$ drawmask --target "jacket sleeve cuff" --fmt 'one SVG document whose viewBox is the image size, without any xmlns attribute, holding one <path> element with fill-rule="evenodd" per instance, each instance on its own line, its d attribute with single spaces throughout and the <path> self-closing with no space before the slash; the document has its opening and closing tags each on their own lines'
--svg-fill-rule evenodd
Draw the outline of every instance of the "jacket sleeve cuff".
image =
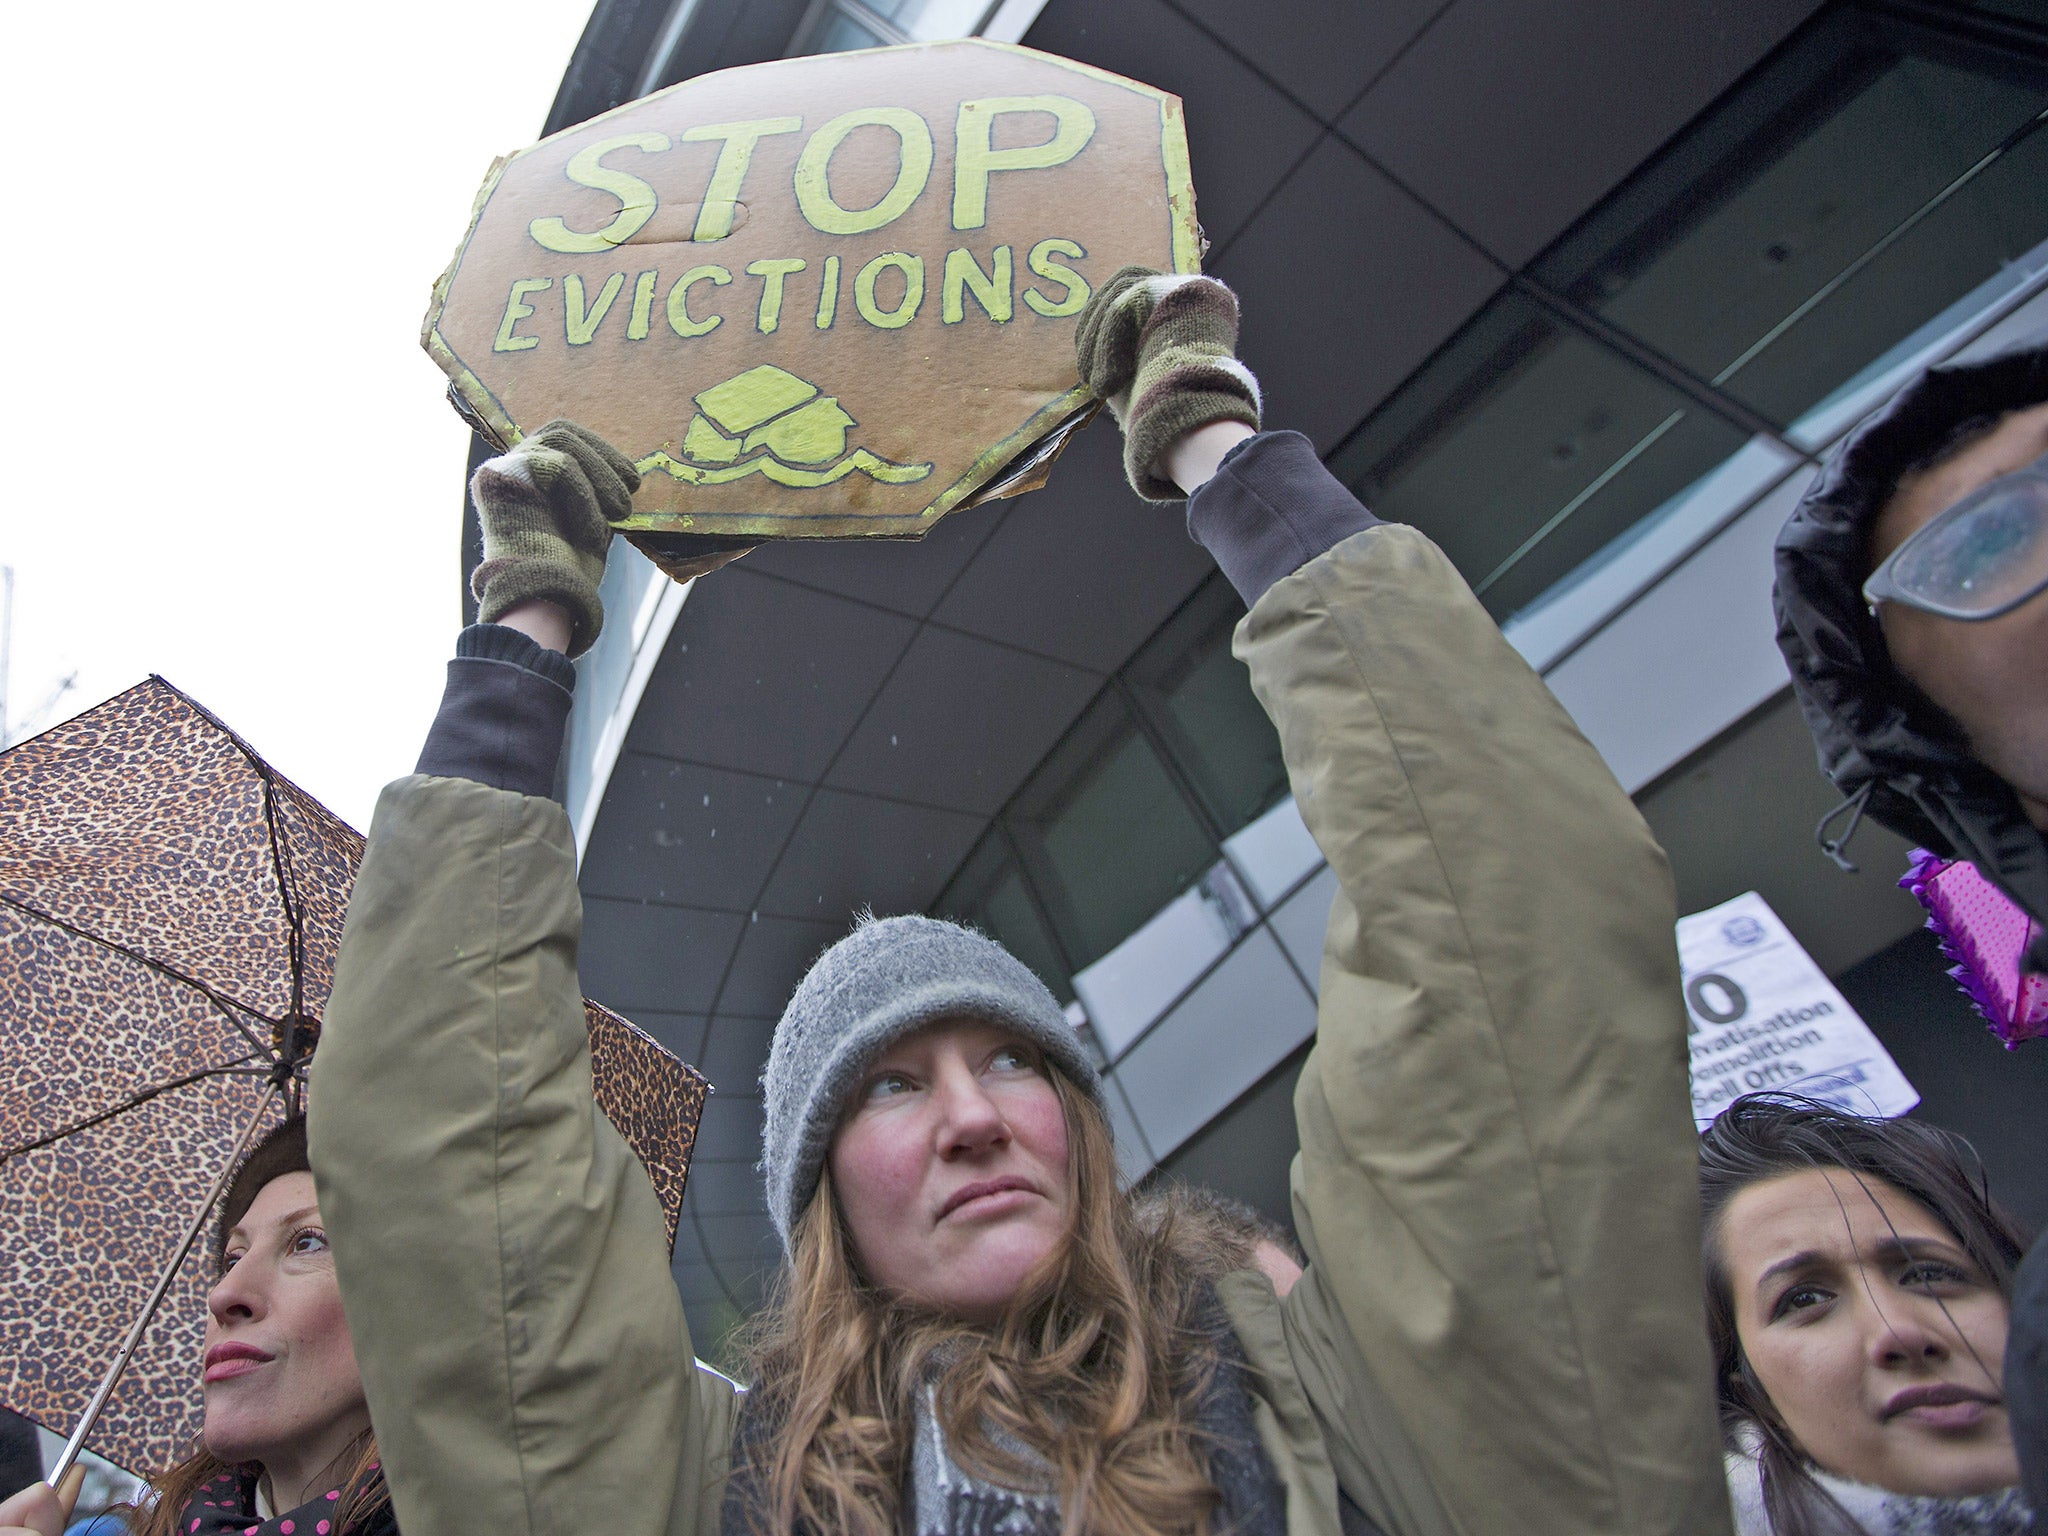
<svg viewBox="0 0 2048 1536">
<path fill-rule="evenodd" d="M 1260 433 L 1235 446 L 1223 459 L 1215 476 L 1190 497 L 1187 516 L 1190 535 L 1207 549 L 1250 609 L 1270 587 L 1353 534 L 1380 522 L 1325 468 L 1308 439 L 1292 430 Z"/>
<path fill-rule="evenodd" d="M 467 779 L 530 796 L 551 796 L 573 696 L 575 672 L 567 657 L 506 626 L 483 624 L 467 627 L 458 638 L 441 705 L 415 769 L 422 775 Z"/>
</svg>

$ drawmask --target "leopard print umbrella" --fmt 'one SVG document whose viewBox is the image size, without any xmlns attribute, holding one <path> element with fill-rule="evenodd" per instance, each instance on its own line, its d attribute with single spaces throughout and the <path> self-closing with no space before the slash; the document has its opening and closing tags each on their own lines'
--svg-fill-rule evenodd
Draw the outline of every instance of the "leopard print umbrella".
<svg viewBox="0 0 2048 1536">
<path fill-rule="evenodd" d="M 70 1432 L 177 1245 L 179 1234 L 214 1186 L 284 1061 L 294 1104 L 325 1004 L 363 838 L 269 766 L 219 721 L 161 678 L 154 678 L 0 756 L 0 1202 L 0 1401 L 62 1435 Z M 187 1258 L 88 1440 L 98 1454 L 141 1474 L 168 1467 L 198 1435 L 206 1267 L 202 1243 Z M 597 1101 L 647 1166 L 674 1238 L 706 1080 L 630 1023 L 595 1003 L 586 1003 Z"/>
</svg>

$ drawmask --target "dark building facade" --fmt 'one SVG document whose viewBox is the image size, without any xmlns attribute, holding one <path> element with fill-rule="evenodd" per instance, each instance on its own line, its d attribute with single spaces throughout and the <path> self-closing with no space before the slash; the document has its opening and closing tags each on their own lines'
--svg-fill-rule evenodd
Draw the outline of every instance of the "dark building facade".
<svg viewBox="0 0 2048 1536">
<path fill-rule="evenodd" d="M 1769 614 L 1769 543 L 1829 446 L 1914 370 L 2048 322 L 2048 2 L 1690 0 L 1535 7 L 1494 0 L 1248 5 L 1192 0 L 602 0 L 564 80 L 551 131 L 690 75 L 793 53 L 981 33 L 1083 60 L 1182 94 L 1209 267 L 1244 298 L 1243 354 L 1265 384 L 1269 424 L 1299 428 L 1374 510 L 1436 538 L 1602 752 L 1671 852 L 1684 912 L 1760 890 L 1898 1055 L 1931 1117 L 1976 1136 L 1997 1181 L 2038 1220 L 2048 1199 L 2023 1129 L 2048 1080 L 2042 1050 L 2001 1053 L 1941 976 L 1911 899 L 1892 887 L 1905 847 L 1866 830 L 1853 879 L 1820 856 L 1810 830 L 1833 801 L 1787 691 Z M 1131 497 L 1108 423 L 1080 435 L 1044 492 L 951 516 L 920 544 L 766 548 L 685 590 L 620 546 L 604 591 L 613 626 L 584 664 L 565 787 L 583 853 L 586 987 L 704 1068 L 716 1088 L 693 1169 L 676 1276 L 706 1350 L 751 1306 L 776 1256 L 758 1181 L 758 1075 L 774 1019 L 805 964 L 863 908 L 954 913 L 997 933 L 1065 999 L 1106 1066 L 1127 1174 L 1194 1176 L 1285 1215 L 1293 1079 L 1311 1032 L 1328 877 L 1289 800 L 1275 742 L 1227 648 L 1238 603 L 1172 512 Z"/>
</svg>

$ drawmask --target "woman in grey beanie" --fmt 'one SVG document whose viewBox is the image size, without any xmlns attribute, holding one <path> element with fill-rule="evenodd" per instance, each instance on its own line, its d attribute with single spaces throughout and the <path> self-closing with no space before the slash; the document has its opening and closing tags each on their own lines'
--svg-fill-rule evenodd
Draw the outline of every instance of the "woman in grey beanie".
<svg viewBox="0 0 2048 1536">
<path fill-rule="evenodd" d="M 848 1106 L 867 1101 L 867 1078 L 877 1057 L 908 1035 L 949 1020 L 972 1020 L 1028 1043 L 1100 1106 L 1098 1075 L 1062 1010 L 1040 979 L 993 940 L 955 924 L 931 917 L 901 916 L 865 920 L 822 955 L 800 982 L 776 1029 L 762 1082 L 765 1113 L 763 1169 L 766 1175 L 770 1215 L 789 1252 L 794 1223 L 811 1205 L 831 1143 Z"/>
<path fill-rule="evenodd" d="M 573 837 L 548 791 L 582 624 L 549 609 L 551 545 L 527 539 L 517 602 L 465 635 L 420 773 L 385 791 L 358 880 L 312 1085 L 314 1160 L 398 1516 L 410 1536 L 548 1536 L 579 1529 L 649 1536 L 1550 1536 L 1726 1536 L 1729 1521 L 1704 1328 L 1696 1175 L 1668 868 L 1624 792 L 1432 543 L 1368 515 L 1297 433 L 1257 432 L 1258 390 L 1234 355 L 1235 299 L 1213 280 L 1125 271 L 1101 284 L 1079 328 L 1080 373 L 1126 427 L 1126 471 L 1142 496 L 1189 489 L 1188 524 L 1247 603 L 1234 646 L 1279 734 L 1295 799 L 1336 885 L 1321 973 L 1317 1040 L 1295 1086 L 1294 1220 L 1309 1264 L 1288 1293 L 1139 1213 L 1121 1183 L 1097 1077 L 1047 990 L 997 944 L 929 917 L 865 922 L 821 957 L 788 1004 L 764 1075 L 766 1194 L 787 1255 L 738 1387 L 695 1363 L 649 1181 L 593 1102 L 575 961 L 580 928 Z M 491 551 L 494 501 L 624 515 L 633 467 L 573 430 L 543 431 L 476 484 Z"/>
<path fill-rule="evenodd" d="M 990 938 L 930 916 L 866 919 L 811 967 L 778 1023 L 764 1077 L 764 1161 L 770 1212 L 789 1256 L 779 1293 L 756 1332 L 738 1462 L 726 1495 L 725 1529 L 886 1531 L 1054 1533 L 1071 1490 L 1085 1489 L 1103 1530 L 1197 1531 L 1206 1522 L 1281 1536 L 1285 1495 L 1258 1445 L 1237 1373 L 1244 1364 L 1206 1278 L 1223 1267 L 1191 1233 L 1142 1229 L 1122 1192 L 1096 1070 L 1053 996 L 1031 971 Z"/>
</svg>

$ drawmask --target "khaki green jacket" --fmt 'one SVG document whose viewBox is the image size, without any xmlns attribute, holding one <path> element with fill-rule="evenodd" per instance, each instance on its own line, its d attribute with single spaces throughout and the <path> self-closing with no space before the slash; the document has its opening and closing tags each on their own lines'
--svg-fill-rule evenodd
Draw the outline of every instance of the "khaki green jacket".
<svg viewBox="0 0 2048 1536">
<path fill-rule="evenodd" d="M 1704 1340 L 1695 1167 L 1670 881 L 1661 852 L 1604 765 L 1426 538 L 1386 525 L 1361 532 L 1272 588 L 1239 628 L 1236 647 L 1280 732 L 1297 802 L 1340 880 L 1323 963 L 1319 1036 L 1297 1088 L 1296 1218 L 1312 1267 L 1284 1303 L 1253 1273 L 1225 1277 L 1222 1296 L 1258 1377 L 1254 1416 L 1288 1492 L 1289 1536 L 1338 1536 L 1338 1483 L 1391 1536 L 1727 1536 L 1729 1522 Z M 413 777 L 384 792 L 358 883 L 312 1087 L 312 1155 L 373 1417 L 406 1536 L 715 1536 L 737 1401 L 728 1381 L 695 1365 L 651 1185 L 594 1104 L 575 964 L 581 917 L 570 828 L 560 806 L 460 780 Z"/>
</svg>

